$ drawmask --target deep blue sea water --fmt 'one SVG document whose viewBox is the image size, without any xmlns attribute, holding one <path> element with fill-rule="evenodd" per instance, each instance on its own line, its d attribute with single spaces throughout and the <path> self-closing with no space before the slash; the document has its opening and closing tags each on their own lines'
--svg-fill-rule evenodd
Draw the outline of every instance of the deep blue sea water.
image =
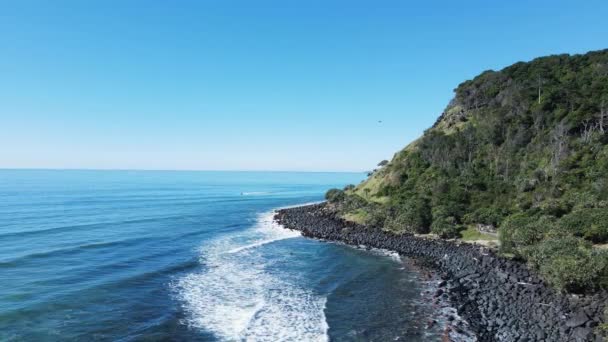
<svg viewBox="0 0 608 342">
<path fill-rule="evenodd" d="M 322 200 L 327 189 L 361 181 L 365 175 L 356 173 L 202 172 L 0 170 L 0 341 L 245 341 L 389 341 L 399 337 L 406 341 L 439 341 L 438 332 L 425 326 L 436 314 L 420 294 L 423 287 L 417 273 L 395 255 L 306 239 L 273 223 L 272 211 L 277 208 Z"/>
</svg>

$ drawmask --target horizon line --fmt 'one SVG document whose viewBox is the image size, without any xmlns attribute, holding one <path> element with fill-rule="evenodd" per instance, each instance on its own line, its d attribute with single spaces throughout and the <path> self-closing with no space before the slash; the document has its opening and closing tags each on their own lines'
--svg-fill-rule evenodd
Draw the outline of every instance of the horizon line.
<svg viewBox="0 0 608 342">
<path fill-rule="evenodd" d="M 132 171 L 155 172 L 230 172 L 256 172 L 279 173 L 367 173 L 371 171 L 316 171 L 310 170 L 306 171 L 298 170 L 265 170 L 245 169 L 241 170 L 237 169 L 152 169 L 110 168 L 66 168 L 32 167 L 21 168 L 19 167 L 0 167 L 0 171 Z"/>
</svg>

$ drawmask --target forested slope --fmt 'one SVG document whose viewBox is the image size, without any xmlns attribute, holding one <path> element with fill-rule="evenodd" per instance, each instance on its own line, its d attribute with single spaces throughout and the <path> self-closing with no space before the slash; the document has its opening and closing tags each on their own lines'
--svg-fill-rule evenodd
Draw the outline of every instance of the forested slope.
<svg viewBox="0 0 608 342">
<path fill-rule="evenodd" d="M 600 245 L 608 241 L 608 49 L 580 55 L 556 55 L 518 63 L 499 71 L 487 71 L 457 86 L 454 97 L 436 123 L 417 140 L 395 155 L 391 161 L 377 170 L 362 184 L 342 190 L 330 190 L 327 195 L 328 201 L 347 218 L 370 225 L 380 226 L 397 233 L 434 233 L 445 238 L 457 237 L 466 226 L 481 224 L 498 228 L 502 252 L 526 260 L 549 281 L 559 288 L 575 291 L 596 289 L 606 282 L 607 257 Z"/>
</svg>

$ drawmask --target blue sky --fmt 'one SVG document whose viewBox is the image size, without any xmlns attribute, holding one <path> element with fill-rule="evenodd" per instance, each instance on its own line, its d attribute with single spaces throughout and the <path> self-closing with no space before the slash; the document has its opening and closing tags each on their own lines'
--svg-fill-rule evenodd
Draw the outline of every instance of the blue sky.
<svg viewBox="0 0 608 342">
<path fill-rule="evenodd" d="M 584 52 L 608 47 L 607 1 L 262 1 L 23 1 L 1 2 L 0 8 L 0 168 L 71 168 L 140 169 L 356 171 L 371 169 L 381 159 L 387 159 L 430 126 L 451 99 L 455 86 L 487 69 L 499 69 L 515 62 L 549 54 Z"/>
</svg>

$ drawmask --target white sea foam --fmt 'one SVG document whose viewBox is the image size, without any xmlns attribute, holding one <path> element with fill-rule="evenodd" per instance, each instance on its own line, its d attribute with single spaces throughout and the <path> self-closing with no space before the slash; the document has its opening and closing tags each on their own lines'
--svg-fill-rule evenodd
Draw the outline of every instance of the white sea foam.
<svg viewBox="0 0 608 342">
<path fill-rule="evenodd" d="M 363 245 L 354 246 L 342 242 L 336 241 L 329 241 L 332 243 L 360 250 L 364 250 L 372 254 L 389 258 L 396 262 L 403 262 L 402 258 L 398 252 L 380 248 L 370 247 Z"/>
<path fill-rule="evenodd" d="M 276 209 L 277 211 L 281 209 L 286 209 L 300 207 L 312 205 L 323 203 L 325 201 L 311 201 L 313 202 L 308 202 L 297 204 L 280 207 Z"/>
<path fill-rule="evenodd" d="M 369 251 L 374 254 L 383 256 L 388 257 L 397 262 L 401 262 L 402 261 L 401 257 L 398 252 L 393 251 L 386 249 L 373 248 Z"/>
<path fill-rule="evenodd" d="M 327 325 L 324 314 L 325 298 L 265 270 L 272 262 L 259 247 L 280 240 L 300 236 L 299 232 L 283 229 L 272 220 L 273 212 L 261 216 L 256 225 L 250 229 L 240 233 L 221 237 L 200 248 L 200 261 L 208 267 L 204 271 L 190 274 L 180 279 L 175 285 L 176 294 L 182 302 L 188 317 L 186 321 L 191 327 L 211 332 L 220 339 L 228 341 L 327 341 Z"/>
<path fill-rule="evenodd" d="M 228 253 L 238 253 L 244 251 L 248 249 L 259 247 L 272 242 L 277 241 L 277 239 L 267 239 L 269 240 L 264 240 L 252 243 L 248 245 L 237 247 L 226 252 Z"/>
</svg>

